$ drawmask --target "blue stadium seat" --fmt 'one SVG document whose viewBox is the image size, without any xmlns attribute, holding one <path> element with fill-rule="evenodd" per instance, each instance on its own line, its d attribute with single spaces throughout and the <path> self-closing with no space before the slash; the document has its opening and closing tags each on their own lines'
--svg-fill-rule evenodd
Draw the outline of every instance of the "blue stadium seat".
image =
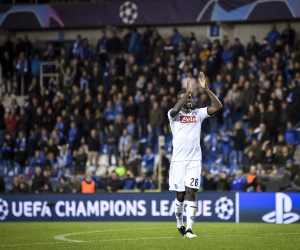
<svg viewBox="0 0 300 250">
<path fill-rule="evenodd" d="M 166 148 L 166 153 L 168 154 L 172 154 L 173 148 L 173 146 L 172 145 L 168 145 Z"/>
<path fill-rule="evenodd" d="M 217 144 L 218 140 L 217 139 L 217 133 L 212 133 L 210 139 L 210 143 Z"/>
<path fill-rule="evenodd" d="M 236 163 L 237 163 L 237 159 L 235 155 L 236 154 L 231 154 L 229 158 L 229 163 L 232 165 Z"/>
<path fill-rule="evenodd" d="M 13 182 L 13 177 L 4 177 L 5 185 L 5 190 L 8 191 L 8 189 L 12 186 Z"/>
<path fill-rule="evenodd" d="M 202 155 L 202 164 L 208 164 L 209 162 L 208 161 L 208 157 L 206 155 Z"/>
<path fill-rule="evenodd" d="M 173 140 L 172 134 L 170 134 L 166 136 L 165 139 L 166 145 L 168 143 L 172 143 L 172 138 Z"/>
<path fill-rule="evenodd" d="M 278 175 L 282 175 L 284 170 L 283 168 L 278 168 L 277 173 Z"/>
<path fill-rule="evenodd" d="M 208 145 L 204 143 L 204 145 L 203 145 L 201 150 L 203 151 L 201 152 L 205 154 L 210 153 L 210 149 L 209 145 Z"/>
<path fill-rule="evenodd" d="M 106 154 L 107 152 L 107 144 L 105 144 L 101 147 L 100 151 L 100 154 Z"/>
<path fill-rule="evenodd" d="M 208 172 L 213 174 L 214 175 L 218 175 L 219 173 L 219 168 L 218 170 L 217 166 L 213 165 L 210 165 L 208 168 L 207 172 L 208 170 Z"/>
<path fill-rule="evenodd" d="M 234 175 L 235 174 L 238 169 L 239 171 L 239 166 L 237 165 L 233 165 L 230 167 L 229 174 L 230 175 Z"/>
<path fill-rule="evenodd" d="M 222 165 L 220 168 L 220 172 L 226 172 L 228 174 L 230 170 L 228 166 L 226 165 Z"/>
<path fill-rule="evenodd" d="M 50 181 L 53 189 L 54 189 L 58 186 L 59 182 L 57 178 L 50 178 Z"/>
<path fill-rule="evenodd" d="M 208 159 L 208 162 L 211 164 L 216 162 L 217 158 L 217 156 L 215 155 L 210 155 Z"/>
<path fill-rule="evenodd" d="M 243 128 L 245 131 L 247 133 L 249 125 L 249 123 L 247 121 L 245 124 L 244 122 Z"/>
</svg>

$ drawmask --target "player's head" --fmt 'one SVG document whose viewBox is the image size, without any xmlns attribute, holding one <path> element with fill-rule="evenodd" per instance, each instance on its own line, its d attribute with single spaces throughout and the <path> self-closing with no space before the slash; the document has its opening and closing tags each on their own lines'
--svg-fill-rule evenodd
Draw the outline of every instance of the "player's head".
<svg viewBox="0 0 300 250">
<path fill-rule="evenodd" d="M 186 100 L 186 102 L 183 107 L 186 109 L 191 109 L 192 107 L 192 103 L 193 101 L 192 96 L 190 93 Z M 185 95 L 186 91 L 187 90 L 181 90 L 177 95 L 177 100 L 180 100 Z"/>
</svg>

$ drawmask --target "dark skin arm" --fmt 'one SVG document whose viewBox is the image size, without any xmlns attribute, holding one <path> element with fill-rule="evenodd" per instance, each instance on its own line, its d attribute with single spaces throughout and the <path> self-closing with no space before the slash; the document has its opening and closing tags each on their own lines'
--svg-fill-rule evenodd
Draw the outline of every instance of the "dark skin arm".
<svg viewBox="0 0 300 250">
<path fill-rule="evenodd" d="M 183 97 L 178 100 L 174 107 L 170 112 L 171 117 L 174 118 L 176 117 L 183 107 L 186 102 L 186 100 L 190 94 L 191 92 L 190 80 L 188 77 L 187 84 L 187 88 L 186 92 Z"/>
<path fill-rule="evenodd" d="M 203 73 L 204 72 L 200 72 L 199 77 L 199 82 L 202 88 L 204 88 L 206 92 L 210 98 L 213 104 L 213 106 L 208 106 L 207 111 L 210 116 L 212 116 L 216 114 L 218 112 L 223 108 L 223 106 L 220 101 L 216 96 L 208 87 L 206 83 L 205 77 Z"/>
</svg>

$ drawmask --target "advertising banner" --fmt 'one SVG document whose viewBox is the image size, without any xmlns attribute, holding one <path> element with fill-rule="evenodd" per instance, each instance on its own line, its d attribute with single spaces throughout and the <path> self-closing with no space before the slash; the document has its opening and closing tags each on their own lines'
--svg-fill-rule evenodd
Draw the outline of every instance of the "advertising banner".
<svg viewBox="0 0 300 250">
<path fill-rule="evenodd" d="M 300 223 L 300 193 L 241 193 L 239 196 L 239 214 L 240 222 L 263 222 L 281 224 L 290 224 L 296 222 Z"/>
<path fill-rule="evenodd" d="M 143 25 L 166 24 L 191 23 L 204 22 L 231 21 L 258 21 L 288 19 L 300 18 L 300 2 L 297 0 L 287 0 L 283 1 L 273 0 L 220 0 L 216 1 L 200 0 L 161 0 L 144 0 L 142 1 L 129 1 L 94 3 L 68 4 L 13 5 L 9 6 L 4 5 L 0 6 L 0 28 L 5 29 L 36 29 L 59 28 L 72 28 L 95 27 L 107 25 L 128 25 L 132 24 Z"/>
<path fill-rule="evenodd" d="M 4 221 L 174 221 L 174 203 L 175 195 L 172 193 L 121 193 L 117 194 L 93 194 L 89 195 L 83 194 L 55 194 L 33 195 L 0 195 L 0 222 Z M 257 222 L 283 224 L 300 223 L 300 193 L 217 193 L 198 193 L 197 198 L 197 216 L 196 221 L 203 222 Z"/>
<path fill-rule="evenodd" d="M 153 194 L 147 193 L 131 193 L 129 194 L 104 194 L 84 195 L 80 194 L 68 195 L 52 195 L 2 195 L 0 198 L 0 221 L 175 221 L 174 210 L 174 203 L 175 195 L 172 193 L 157 193 Z M 235 194 L 231 193 L 210 193 L 204 194 L 202 193 L 198 195 L 197 204 L 197 221 L 212 221 L 214 222 L 223 221 L 236 222 L 236 212 Z M 185 207 L 183 213 L 185 216 Z"/>
</svg>

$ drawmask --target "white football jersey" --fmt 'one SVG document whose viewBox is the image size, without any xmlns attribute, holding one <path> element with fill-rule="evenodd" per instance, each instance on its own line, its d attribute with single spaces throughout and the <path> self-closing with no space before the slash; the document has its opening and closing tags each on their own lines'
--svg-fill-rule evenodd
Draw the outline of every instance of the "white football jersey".
<svg viewBox="0 0 300 250">
<path fill-rule="evenodd" d="M 168 111 L 168 116 L 173 137 L 173 150 L 172 161 L 202 160 L 202 156 L 201 152 L 200 143 L 201 125 L 203 120 L 210 116 L 207 112 L 207 107 L 203 108 L 192 110 L 188 113 L 180 111 L 175 118 L 172 118 L 170 114 L 171 110 Z"/>
</svg>

